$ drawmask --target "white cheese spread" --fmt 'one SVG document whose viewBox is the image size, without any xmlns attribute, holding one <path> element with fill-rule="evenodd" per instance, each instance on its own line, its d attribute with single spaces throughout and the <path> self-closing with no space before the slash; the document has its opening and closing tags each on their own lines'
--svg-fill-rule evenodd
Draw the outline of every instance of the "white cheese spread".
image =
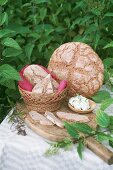
<svg viewBox="0 0 113 170">
<path fill-rule="evenodd" d="M 88 110 L 90 109 L 90 107 L 89 100 L 86 98 L 80 95 L 78 95 L 69 99 L 69 104 L 75 108 L 81 110 L 85 110 L 83 111 Z"/>
</svg>

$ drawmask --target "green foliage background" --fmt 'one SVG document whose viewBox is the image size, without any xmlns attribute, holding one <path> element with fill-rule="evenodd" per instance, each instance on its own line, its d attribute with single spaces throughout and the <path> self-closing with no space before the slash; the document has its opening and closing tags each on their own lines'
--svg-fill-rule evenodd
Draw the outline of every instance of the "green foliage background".
<svg viewBox="0 0 113 170">
<path fill-rule="evenodd" d="M 26 0 L 0 0 L 0 121 L 2 121 L 10 107 L 18 100 L 20 96 L 17 87 L 15 80 L 19 80 L 18 72 L 24 65 L 34 63 L 38 63 L 46 66 L 49 60 L 51 55 L 55 49 L 63 43 L 71 41 L 79 41 L 84 42 L 92 46 L 93 48 L 99 55 L 104 61 L 105 65 L 105 79 L 109 84 L 113 84 L 112 73 L 113 75 L 112 65 L 113 61 L 112 57 L 113 53 L 113 25 L 112 27 L 113 19 L 113 0 L 70 0 L 72 1 L 66 0 Z"/>
</svg>

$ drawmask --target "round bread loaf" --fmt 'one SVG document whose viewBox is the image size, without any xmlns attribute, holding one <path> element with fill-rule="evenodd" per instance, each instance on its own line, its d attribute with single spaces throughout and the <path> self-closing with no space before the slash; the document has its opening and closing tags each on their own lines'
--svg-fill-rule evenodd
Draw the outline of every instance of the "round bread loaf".
<svg viewBox="0 0 113 170">
<path fill-rule="evenodd" d="M 54 51 L 54 52 L 51 58 L 48 66 L 49 70 L 56 74 L 60 80 L 66 79 L 68 81 L 68 85 L 69 95 L 73 96 L 77 94 L 77 93 L 82 95 L 86 97 L 89 97 L 95 94 L 103 84 L 103 79 L 104 67 L 102 62 L 100 58 L 99 57 L 89 45 L 79 42 L 70 42 L 62 45 Z"/>
</svg>

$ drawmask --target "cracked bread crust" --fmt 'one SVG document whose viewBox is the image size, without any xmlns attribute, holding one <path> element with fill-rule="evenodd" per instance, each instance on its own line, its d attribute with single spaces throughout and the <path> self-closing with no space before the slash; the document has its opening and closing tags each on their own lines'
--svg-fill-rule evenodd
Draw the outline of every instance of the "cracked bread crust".
<svg viewBox="0 0 113 170">
<path fill-rule="evenodd" d="M 57 75 L 60 80 L 64 79 L 68 80 L 68 83 L 69 95 L 73 96 L 77 93 L 78 93 L 86 97 L 89 97 L 93 95 L 99 90 L 103 83 L 104 66 L 100 58 L 99 57 L 89 45 L 79 42 L 70 42 L 62 45 L 54 51 L 54 52 L 50 60 L 48 68 L 51 71 Z"/>
</svg>

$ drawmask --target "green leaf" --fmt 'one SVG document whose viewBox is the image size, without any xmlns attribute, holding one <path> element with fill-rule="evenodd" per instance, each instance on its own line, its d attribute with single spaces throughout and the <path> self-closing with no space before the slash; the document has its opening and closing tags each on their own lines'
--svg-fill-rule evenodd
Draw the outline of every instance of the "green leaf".
<svg viewBox="0 0 113 170">
<path fill-rule="evenodd" d="M 113 149 L 113 141 L 109 140 L 109 144 Z"/>
<path fill-rule="evenodd" d="M 4 40 L 3 38 L 2 44 L 6 46 L 14 48 L 18 50 L 21 50 L 21 48 L 17 42 L 15 42 L 17 41 L 12 38 L 5 38 Z"/>
<path fill-rule="evenodd" d="M 112 41 L 105 46 L 102 48 L 104 49 L 113 47 L 113 41 Z"/>
<path fill-rule="evenodd" d="M 103 111 L 99 109 L 96 113 L 96 121 L 98 125 L 104 128 L 109 126 L 110 122 L 110 119 L 108 115 Z"/>
<path fill-rule="evenodd" d="M 33 0 L 34 3 L 37 4 L 46 3 L 51 1 L 49 0 Z"/>
<path fill-rule="evenodd" d="M 0 0 L 0 4 L 1 6 L 5 5 L 8 1 L 9 0 Z"/>
<path fill-rule="evenodd" d="M 104 69 L 104 83 L 108 82 L 110 77 L 109 71 L 106 69 Z"/>
<path fill-rule="evenodd" d="M 107 68 L 111 68 L 109 67 L 113 66 L 113 58 L 107 58 L 103 60 L 104 66 Z"/>
<path fill-rule="evenodd" d="M 113 126 L 113 116 L 109 116 L 110 118 L 110 124 L 112 124 Z"/>
<path fill-rule="evenodd" d="M 107 108 L 112 104 L 113 104 L 113 98 L 109 98 L 109 99 L 103 101 L 101 105 L 101 110 L 103 110 L 103 111 Z"/>
<path fill-rule="evenodd" d="M 4 24 L 8 19 L 8 16 L 6 12 L 5 12 L 1 14 L 0 15 L 0 26 Z"/>
<path fill-rule="evenodd" d="M 15 31 L 10 30 L 6 29 L 2 29 L 4 30 L 0 30 L 0 38 L 1 38 L 5 36 L 9 35 L 15 32 Z"/>
<path fill-rule="evenodd" d="M 113 17 L 113 13 L 109 12 L 105 14 L 104 17 Z"/>
<path fill-rule="evenodd" d="M 14 57 L 20 55 L 22 52 L 23 51 L 11 48 L 7 48 L 3 51 L 2 55 L 6 57 Z"/>
<path fill-rule="evenodd" d="M 67 131 L 70 135 L 72 137 L 78 139 L 80 136 L 73 126 L 70 124 L 66 122 L 64 122 L 65 127 Z"/>
<path fill-rule="evenodd" d="M 41 35 L 37 32 L 32 32 L 34 33 L 31 33 L 27 36 L 32 37 L 36 40 L 40 39 Z"/>
<path fill-rule="evenodd" d="M 71 140 L 67 138 L 63 139 L 63 140 L 58 142 L 54 145 L 55 147 L 64 148 L 66 150 L 72 149 L 71 148 L 73 143 L 72 140 Z"/>
<path fill-rule="evenodd" d="M 91 97 L 95 102 L 100 103 L 105 100 L 111 98 L 110 93 L 104 90 L 102 90 L 100 91 L 93 96 Z"/>
<path fill-rule="evenodd" d="M 107 99 L 111 98 L 110 93 L 108 91 L 102 90 L 100 91 L 93 96 L 91 97 L 95 102 L 99 103 L 105 100 L 106 99 Z"/>
<path fill-rule="evenodd" d="M 95 36 L 95 40 L 94 47 L 95 50 L 98 46 L 98 45 L 100 38 L 100 33 L 98 31 Z"/>
<path fill-rule="evenodd" d="M 41 8 L 40 11 L 40 17 L 41 21 L 43 21 L 47 13 L 47 9 L 45 8 Z"/>
<path fill-rule="evenodd" d="M 82 160 L 82 152 L 84 148 L 84 141 L 82 140 L 80 140 L 77 147 L 77 151 L 81 160 Z"/>
<path fill-rule="evenodd" d="M 94 133 L 94 130 L 88 125 L 84 123 L 72 123 L 71 125 L 78 131 L 83 132 L 81 133 L 89 134 Z"/>
<path fill-rule="evenodd" d="M 86 34 L 90 34 L 95 33 L 95 31 L 97 27 L 97 25 L 96 24 L 92 24 L 87 28 L 86 33 Z"/>
<path fill-rule="evenodd" d="M 9 80 L 20 80 L 20 77 L 17 71 L 11 66 L 7 64 L 2 64 L 4 65 L 0 66 L 0 82 L 3 82 Z"/>
<path fill-rule="evenodd" d="M 23 35 L 26 34 L 24 35 L 29 34 L 31 33 L 31 32 L 28 26 L 24 26 L 17 24 L 9 24 L 7 28 L 8 29 L 12 31 L 15 31 L 15 34 L 19 34 Z"/>
<path fill-rule="evenodd" d="M 113 141 L 113 137 L 111 135 L 103 133 L 104 132 L 99 132 L 98 134 L 97 132 L 97 137 L 96 137 L 98 141 L 102 142 L 103 141 L 110 141 L 108 140 Z"/>
<path fill-rule="evenodd" d="M 7 88 L 5 91 L 5 95 L 9 96 L 7 97 L 14 100 L 15 101 L 19 100 L 20 98 L 20 94 L 17 90 L 16 88 L 16 90 Z M 15 81 L 14 80 L 14 82 L 15 82 Z"/>
<path fill-rule="evenodd" d="M 99 16 L 101 13 L 99 9 L 98 8 L 95 8 L 91 9 L 91 11 L 94 15 Z"/>
<path fill-rule="evenodd" d="M 67 29 L 61 26 L 58 26 L 55 30 L 56 32 L 61 33 L 65 31 Z"/>
<path fill-rule="evenodd" d="M 10 80 L 10 79 L 7 80 L 3 78 L 3 79 L 0 80 L 0 84 L 10 89 L 16 90 L 14 89 L 16 89 L 15 82 L 14 80 Z M 10 85 L 9 86 L 9 84 L 10 84 Z"/>
<path fill-rule="evenodd" d="M 32 43 L 28 43 L 25 47 L 25 51 L 26 55 L 30 62 L 30 59 L 33 49 L 35 45 Z"/>
<path fill-rule="evenodd" d="M 76 2 L 76 7 L 74 8 L 83 8 L 84 6 L 84 2 L 82 1 L 78 1 L 80 2 Z"/>
</svg>

